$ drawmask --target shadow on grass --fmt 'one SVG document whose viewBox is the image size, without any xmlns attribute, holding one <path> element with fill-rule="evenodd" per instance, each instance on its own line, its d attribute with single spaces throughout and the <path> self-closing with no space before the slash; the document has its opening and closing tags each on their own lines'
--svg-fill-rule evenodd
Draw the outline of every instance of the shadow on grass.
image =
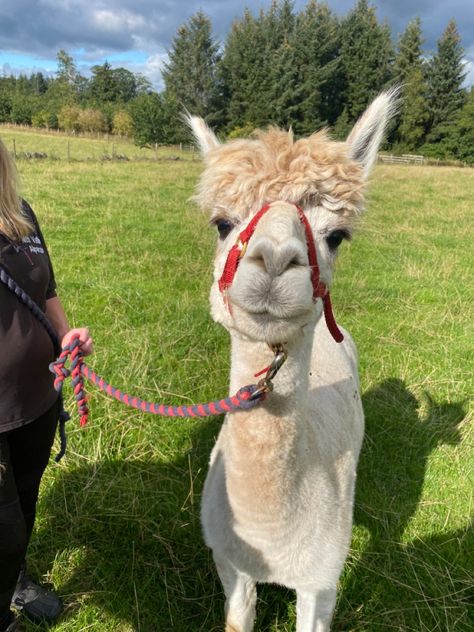
<svg viewBox="0 0 474 632">
<path fill-rule="evenodd" d="M 474 540 L 472 525 L 464 531 L 449 531 L 449 520 L 443 532 L 423 539 L 408 542 L 404 533 L 420 502 L 429 456 L 441 444 L 457 445 L 462 437 L 458 428 L 465 416 L 463 403 L 438 404 L 426 393 L 427 413 L 421 417 L 419 402 L 399 379 L 389 379 L 363 396 L 366 421 L 366 434 L 359 465 L 355 509 L 355 533 L 360 530 L 368 536 L 360 554 L 355 552 L 346 570 L 334 625 L 335 630 L 363 630 L 444 631 L 462 632 L 474 629 L 473 598 L 473 580 L 472 555 Z M 442 515 L 449 515 L 449 507 L 442 506 Z M 456 481 L 449 480 L 445 484 L 456 485 Z"/>
<path fill-rule="evenodd" d="M 56 471 L 54 484 L 42 497 L 42 512 L 48 518 L 35 535 L 31 549 L 31 564 L 38 573 L 47 573 L 46 561 L 56 558 L 56 566 L 61 569 L 59 590 L 70 610 L 78 610 L 84 602 L 88 604 L 77 617 L 74 629 L 109 630 L 133 629 L 142 632 L 176 631 L 181 632 L 222 630 L 223 599 L 211 556 L 202 539 L 199 516 L 200 493 L 207 466 L 211 446 L 218 431 L 220 419 L 207 422 L 197 421 L 188 431 L 192 447 L 188 453 L 167 462 L 144 458 L 137 459 L 101 461 L 71 470 Z M 66 612 L 62 619 L 64 624 L 73 613 Z"/>
<path fill-rule="evenodd" d="M 223 630 L 223 597 L 212 559 L 202 539 L 199 517 L 200 492 L 207 468 L 209 454 L 221 421 L 197 422 L 190 431 L 192 450 L 169 462 L 144 459 L 105 461 L 58 473 L 42 504 L 47 520 L 34 538 L 32 556 L 37 572 L 47 572 L 40 560 L 64 560 L 60 591 L 72 610 L 86 602 L 89 606 L 81 617 L 82 629 L 120 631 L 123 626 L 141 632 L 215 632 Z M 420 418 L 417 401 L 400 380 L 388 380 L 364 396 L 367 425 L 367 435 L 360 461 L 355 521 L 371 535 L 358 560 L 353 558 L 345 576 L 334 623 L 334 630 L 466 630 L 470 620 L 467 608 L 469 573 L 463 566 L 463 555 L 473 544 L 472 530 L 464 533 L 444 533 L 427 540 L 401 545 L 404 529 L 418 507 L 429 454 L 441 443 L 458 443 L 460 436 L 457 427 L 464 416 L 463 405 L 438 405 L 430 399 L 427 417 Z M 259 586 L 256 631 L 293 630 L 295 598 L 293 592 L 273 586 Z M 445 604 L 451 620 L 459 620 L 457 628 L 446 627 L 435 612 Z"/>
</svg>

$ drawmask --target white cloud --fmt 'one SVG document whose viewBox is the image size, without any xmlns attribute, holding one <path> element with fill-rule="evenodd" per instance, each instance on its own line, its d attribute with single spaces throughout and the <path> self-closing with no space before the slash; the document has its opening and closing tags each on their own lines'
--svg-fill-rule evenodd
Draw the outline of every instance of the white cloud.
<svg viewBox="0 0 474 632">
<path fill-rule="evenodd" d="M 466 77 L 463 85 L 468 87 L 474 85 L 474 45 L 467 49 L 464 61 L 466 65 L 465 66 Z"/>
<path fill-rule="evenodd" d="M 164 88 L 164 84 L 162 76 L 163 65 L 168 59 L 168 54 L 157 54 L 147 58 L 144 66 L 143 73 L 151 82 L 154 86 L 158 86 L 159 91 Z"/>
<path fill-rule="evenodd" d="M 117 12 L 115 11 L 102 9 L 94 11 L 92 16 L 94 24 L 102 29 L 112 32 L 119 33 L 126 31 L 132 32 L 136 30 L 145 28 L 146 24 L 144 16 L 124 10 Z"/>
<path fill-rule="evenodd" d="M 151 83 L 155 90 L 160 91 L 164 89 L 164 84 L 162 76 L 163 65 L 168 59 L 167 53 L 159 53 L 147 57 L 144 62 L 130 62 L 126 64 L 127 69 L 134 73 L 139 73 L 145 76 Z"/>
</svg>

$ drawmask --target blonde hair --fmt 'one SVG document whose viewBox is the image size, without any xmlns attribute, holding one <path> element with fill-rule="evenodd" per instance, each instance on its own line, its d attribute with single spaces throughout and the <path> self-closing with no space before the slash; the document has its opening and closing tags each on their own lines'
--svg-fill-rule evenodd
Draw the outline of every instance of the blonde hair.
<svg viewBox="0 0 474 632">
<path fill-rule="evenodd" d="M 30 234 L 33 230 L 33 226 L 24 214 L 22 210 L 21 200 L 18 193 L 18 174 L 14 163 L 4 143 L 0 140 L 0 231 L 10 239 L 17 241 Z"/>
</svg>

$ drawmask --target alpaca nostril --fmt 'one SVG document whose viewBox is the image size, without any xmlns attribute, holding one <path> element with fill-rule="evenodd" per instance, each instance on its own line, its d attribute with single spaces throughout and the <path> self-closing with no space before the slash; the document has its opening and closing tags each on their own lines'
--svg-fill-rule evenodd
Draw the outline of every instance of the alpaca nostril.
<svg viewBox="0 0 474 632">
<path fill-rule="evenodd" d="M 289 261 L 288 267 L 292 267 L 305 265 L 305 261 L 302 261 L 302 257 L 298 254 L 294 256 L 290 262 Z"/>
<path fill-rule="evenodd" d="M 290 238 L 281 243 L 276 243 L 271 239 L 263 236 L 258 238 L 250 246 L 247 254 L 254 262 L 262 264 L 270 276 L 275 277 L 279 276 L 285 272 L 288 268 L 298 266 L 304 266 L 308 265 L 307 253 L 302 243 L 296 238 Z"/>
</svg>

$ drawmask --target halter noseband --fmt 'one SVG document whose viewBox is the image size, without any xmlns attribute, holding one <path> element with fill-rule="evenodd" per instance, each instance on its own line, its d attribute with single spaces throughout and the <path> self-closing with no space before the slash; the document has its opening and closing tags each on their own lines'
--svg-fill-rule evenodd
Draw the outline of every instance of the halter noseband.
<svg viewBox="0 0 474 632">
<path fill-rule="evenodd" d="M 344 338 L 342 333 L 338 327 L 333 314 L 329 291 L 325 283 L 321 282 L 316 248 L 312 231 L 308 221 L 301 208 L 295 204 L 299 218 L 303 225 L 305 232 L 307 247 L 309 264 L 313 289 L 313 302 L 320 298 L 323 300 L 324 314 L 329 331 L 336 342 L 341 342 Z M 250 239 L 254 232 L 258 223 L 262 217 L 270 209 L 270 204 L 267 204 L 259 210 L 246 227 L 239 235 L 237 241 L 229 251 L 223 272 L 218 282 L 220 292 L 225 296 L 233 281 L 240 261 L 244 256 Z"/>
</svg>

